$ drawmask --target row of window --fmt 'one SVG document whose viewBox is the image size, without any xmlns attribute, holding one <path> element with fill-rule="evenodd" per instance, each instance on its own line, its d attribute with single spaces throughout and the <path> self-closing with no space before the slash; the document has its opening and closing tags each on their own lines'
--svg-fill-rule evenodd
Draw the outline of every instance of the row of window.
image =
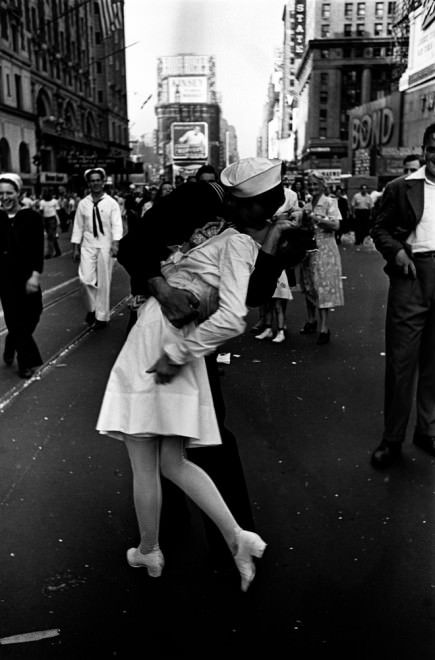
<svg viewBox="0 0 435 660">
<path fill-rule="evenodd" d="M 343 33 L 345 37 L 350 37 L 355 36 L 360 37 L 365 36 L 366 32 L 367 32 L 365 23 L 357 23 L 355 27 L 350 23 L 348 24 L 344 24 L 343 29 Z M 383 23 L 375 23 L 373 27 L 373 36 L 393 36 L 393 27 L 392 23 L 388 23 L 385 28 Z M 330 24 L 321 24 L 321 38 L 329 38 L 331 34 Z"/>
<path fill-rule="evenodd" d="M 366 2 L 344 2 L 344 18 L 352 18 L 354 15 L 354 11 L 356 8 L 356 16 L 363 19 L 366 15 Z M 395 13 L 397 4 L 396 1 L 392 1 L 384 2 L 380 1 L 375 3 L 375 15 L 378 19 L 384 17 L 385 13 L 389 16 L 393 16 Z M 323 2 L 321 9 L 321 15 L 323 19 L 329 19 L 331 12 L 331 2 Z"/>
<path fill-rule="evenodd" d="M 394 50 L 393 46 L 388 46 L 384 47 L 358 47 L 338 49 L 323 49 L 319 52 L 322 59 L 339 58 L 348 59 L 373 58 L 388 58 L 394 56 Z"/>
</svg>

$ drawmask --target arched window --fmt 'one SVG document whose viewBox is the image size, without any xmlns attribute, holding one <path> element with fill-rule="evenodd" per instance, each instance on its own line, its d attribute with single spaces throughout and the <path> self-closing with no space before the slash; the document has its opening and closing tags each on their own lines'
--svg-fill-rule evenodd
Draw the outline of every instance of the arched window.
<svg viewBox="0 0 435 660">
<path fill-rule="evenodd" d="M 36 109 L 38 117 L 46 117 L 52 114 L 51 111 L 51 103 L 50 98 L 47 92 L 42 88 L 41 88 L 38 93 L 36 101 Z"/>
<path fill-rule="evenodd" d="M 67 102 L 65 106 L 64 113 L 64 118 L 66 127 L 70 129 L 75 130 L 76 126 L 76 114 L 74 110 L 73 106 L 71 102 Z"/>
<path fill-rule="evenodd" d="M 29 147 L 25 142 L 21 142 L 19 146 L 19 165 L 21 173 L 30 173 L 31 169 L 30 168 L 30 158 Z"/>
<path fill-rule="evenodd" d="M 8 141 L 4 138 L 0 138 L 0 171 L 9 171 L 11 168 L 10 149 Z"/>
<path fill-rule="evenodd" d="M 86 135 L 95 137 L 96 135 L 96 124 L 93 116 L 90 112 L 87 114 L 86 121 Z"/>
</svg>

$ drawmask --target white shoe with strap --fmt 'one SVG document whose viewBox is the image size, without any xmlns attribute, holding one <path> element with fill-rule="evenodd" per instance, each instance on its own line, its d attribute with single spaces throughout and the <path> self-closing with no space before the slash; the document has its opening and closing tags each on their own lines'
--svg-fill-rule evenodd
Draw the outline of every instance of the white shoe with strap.
<svg viewBox="0 0 435 660">
<path fill-rule="evenodd" d="M 268 327 L 261 333 L 255 336 L 255 339 L 261 340 L 266 339 L 271 339 L 273 336 L 273 332 L 271 328 L 269 327 Z"/>
<path fill-rule="evenodd" d="M 160 577 L 164 566 L 164 558 L 160 548 L 157 547 L 147 554 L 142 553 L 139 548 L 130 548 L 127 552 L 127 561 L 130 566 L 134 568 L 147 568 L 148 574 L 151 577 Z"/>
<path fill-rule="evenodd" d="M 273 343 L 281 343 L 285 341 L 286 337 L 283 329 L 280 330 L 279 329 L 276 335 L 272 340 Z"/>
<path fill-rule="evenodd" d="M 241 577 L 241 591 L 246 592 L 255 577 L 256 570 L 254 558 L 261 558 L 266 548 L 266 544 L 259 535 L 253 532 L 240 529 L 236 534 L 236 544 L 237 550 L 233 557 Z"/>
</svg>

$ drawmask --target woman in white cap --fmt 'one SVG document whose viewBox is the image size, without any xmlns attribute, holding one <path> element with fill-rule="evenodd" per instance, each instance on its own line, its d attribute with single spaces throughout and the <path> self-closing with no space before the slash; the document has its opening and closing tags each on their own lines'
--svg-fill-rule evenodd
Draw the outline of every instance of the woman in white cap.
<svg viewBox="0 0 435 660">
<path fill-rule="evenodd" d="M 343 295 L 341 259 L 335 236 L 335 232 L 339 229 L 341 216 L 336 199 L 326 194 L 327 187 L 325 179 L 320 172 L 314 171 L 308 177 L 307 186 L 312 199 L 305 205 L 302 223 L 313 228 L 317 249 L 309 252 L 302 263 L 301 272 L 301 282 L 306 302 L 307 320 L 300 334 L 311 334 L 317 331 L 317 321 L 316 314 L 318 310 L 320 324 L 317 342 L 321 346 L 330 342 L 330 331 L 328 325 L 329 309 L 344 305 L 344 299 Z"/>
<path fill-rule="evenodd" d="M 43 269 L 44 251 L 44 233 L 42 217 L 34 209 L 21 209 L 20 196 L 22 185 L 21 177 L 13 173 L 1 173 L 0 178 L 0 298 L 8 331 L 3 352 L 3 360 L 6 366 L 11 366 L 16 356 L 19 376 L 28 379 L 42 363 L 40 352 L 32 335 L 39 321 L 42 310 L 42 297 L 40 285 L 40 275 Z"/>
<path fill-rule="evenodd" d="M 204 471 L 185 457 L 185 447 L 220 445 L 221 439 L 203 357 L 212 352 L 225 341 L 244 332 L 247 309 L 245 302 L 249 279 L 260 246 L 268 237 L 270 226 L 267 221 L 282 201 L 283 195 L 279 182 L 270 172 L 272 164 L 268 162 L 243 165 L 236 174 L 229 168 L 228 176 L 234 174 L 240 185 L 253 175 L 257 177 L 257 189 L 264 193 L 240 206 L 236 212 L 238 228 L 206 224 L 172 255 L 161 268 L 169 286 L 190 291 L 196 298 L 199 311 L 198 321 L 178 329 L 167 320 L 156 298 L 150 297 L 140 308 L 137 321 L 130 332 L 109 377 L 97 425 L 99 432 L 125 441 L 132 466 L 134 499 L 141 537 L 139 547 L 128 550 L 127 561 L 133 567 L 146 567 L 150 576 L 159 577 L 165 561 L 159 546 L 159 526 L 161 507 L 160 475 L 167 477 L 183 490 L 216 524 L 232 553 L 241 577 L 241 589 L 246 592 L 255 575 L 254 557 L 262 557 L 266 544 L 256 533 L 241 529 L 222 498 L 214 483 Z"/>
<path fill-rule="evenodd" d="M 71 242 L 73 246 L 73 260 L 79 262 L 79 278 L 82 284 L 87 312 L 85 320 L 88 324 L 97 328 L 102 328 L 106 326 L 110 317 L 110 291 L 113 263 L 113 257 L 117 255 L 119 241 L 123 234 L 123 227 L 120 207 L 114 198 L 104 192 L 104 185 L 106 178 L 105 170 L 97 167 L 85 171 L 84 177 L 90 189 L 90 194 L 80 201 L 75 214 Z"/>
</svg>

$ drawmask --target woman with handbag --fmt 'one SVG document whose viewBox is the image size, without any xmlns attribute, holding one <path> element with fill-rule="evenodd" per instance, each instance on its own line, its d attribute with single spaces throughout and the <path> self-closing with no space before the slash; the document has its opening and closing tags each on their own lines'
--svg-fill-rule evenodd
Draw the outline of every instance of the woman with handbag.
<svg viewBox="0 0 435 660">
<path fill-rule="evenodd" d="M 327 344 L 330 340 L 330 332 L 328 324 L 329 309 L 344 305 L 341 259 L 336 240 L 336 232 L 340 225 L 341 216 L 336 199 L 328 195 L 326 181 L 321 173 L 314 171 L 308 176 L 307 187 L 312 199 L 306 203 L 303 210 L 302 225 L 314 229 L 316 249 L 308 252 L 302 263 L 301 270 L 301 287 L 305 296 L 307 315 L 306 323 L 301 330 L 301 334 L 311 334 L 317 331 L 317 312 L 319 316 L 320 327 L 317 344 L 322 345 Z"/>
</svg>

